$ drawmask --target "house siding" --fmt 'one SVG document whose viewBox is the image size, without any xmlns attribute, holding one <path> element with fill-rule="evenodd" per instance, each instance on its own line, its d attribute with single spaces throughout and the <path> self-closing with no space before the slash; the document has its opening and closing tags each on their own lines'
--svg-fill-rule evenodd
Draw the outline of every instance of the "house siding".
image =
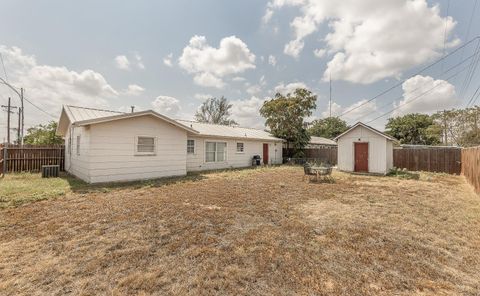
<svg viewBox="0 0 480 296">
<path fill-rule="evenodd" d="M 392 163 L 393 161 L 393 155 L 392 146 L 388 146 L 387 142 L 391 142 L 384 137 L 362 126 L 358 126 L 338 139 L 338 169 L 345 171 L 354 171 L 354 142 L 365 142 L 369 144 L 368 164 L 370 173 L 386 174 L 388 170 L 387 168 L 390 164 L 388 158 L 391 152 Z"/>
<path fill-rule="evenodd" d="M 195 154 L 187 154 L 187 171 L 196 171 L 233 168 L 247 167 L 252 165 L 252 157 L 255 155 L 260 155 L 263 159 L 263 145 L 264 143 L 269 145 L 269 164 L 282 164 L 282 143 L 280 142 L 255 140 L 233 139 L 229 139 L 214 137 L 201 137 L 191 135 L 187 138 L 195 141 Z M 226 160 L 223 162 L 205 162 L 205 142 L 227 142 L 227 151 Z M 237 153 L 236 148 L 238 142 L 244 143 L 244 153 Z"/>
<path fill-rule="evenodd" d="M 90 153 L 90 129 L 86 127 L 75 127 L 69 126 L 65 139 L 71 142 L 71 152 L 69 149 L 69 145 L 67 141 L 65 148 L 65 170 L 71 174 L 87 182 L 90 182 L 90 161 L 89 157 Z M 77 154 L 77 136 L 80 136 L 80 155 Z"/>
<path fill-rule="evenodd" d="M 125 181 L 148 179 L 170 176 L 180 176 L 186 174 L 186 147 L 187 131 L 151 116 L 143 116 L 135 118 L 125 119 L 92 125 L 90 131 L 90 183 Z M 147 136 L 156 137 L 156 155 L 135 155 L 135 140 L 137 136 Z"/>
<path fill-rule="evenodd" d="M 387 163 L 386 172 L 388 173 L 393 167 L 393 142 L 391 141 L 387 141 L 387 147 L 386 151 Z"/>
</svg>

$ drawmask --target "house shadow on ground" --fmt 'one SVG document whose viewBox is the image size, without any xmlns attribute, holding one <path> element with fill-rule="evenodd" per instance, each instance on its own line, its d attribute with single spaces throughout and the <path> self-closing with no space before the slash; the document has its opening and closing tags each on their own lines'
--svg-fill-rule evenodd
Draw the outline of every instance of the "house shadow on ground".
<svg viewBox="0 0 480 296">
<path fill-rule="evenodd" d="M 190 173 L 185 176 L 168 177 L 153 179 L 133 181 L 100 183 L 90 184 L 72 175 L 64 173 L 60 177 L 68 182 L 69 185 L 72 192 L 82 194 L 108 192 L 113 190 L 132 189 L 138 189 L 160 187 L 179 183 L 196 182 L 206 179 L 206 173 Z"/>
</svg>

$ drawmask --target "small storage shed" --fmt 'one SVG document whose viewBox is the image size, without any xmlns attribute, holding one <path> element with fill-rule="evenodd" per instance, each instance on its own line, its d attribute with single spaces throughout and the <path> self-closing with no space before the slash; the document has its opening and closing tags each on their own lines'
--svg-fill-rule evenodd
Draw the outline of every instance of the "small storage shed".
<svg viewBox="0 0 480 296">
<path fill-rule="evenodd" d="M 378 174 L 386 174 L 393 166 L 393 150 L 394 142 L 398 141 L 392 137 L 365 124 L 358 122 L 345 132 L 335 138 L 338 146 L 338 166 L 339 170 L 350 172 L 358 172 Z"/>
</svg>

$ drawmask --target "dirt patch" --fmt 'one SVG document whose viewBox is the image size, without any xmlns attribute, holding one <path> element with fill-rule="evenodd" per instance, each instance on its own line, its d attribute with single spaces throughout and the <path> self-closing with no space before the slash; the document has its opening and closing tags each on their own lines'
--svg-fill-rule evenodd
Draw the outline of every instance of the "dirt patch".
<svg viewBox="0 0 480 296">
<path fill-rule="evenodd" d="M 449 176 L 422 178 L 418 181 L 383 177 L 354 176 L 334 173 L 335 184 L 316 184 L 302 181 L 302 168 L 279 167 L 268 169 L 210 174 L 196 180 L 140 187 L 123 188 L 106 192 L 70 193 L 63 197 L 0 211 L 0 290 L 5 295 L 123 294 L 158 295 L 266 295 L 324 295 L 329 294 L 358 295 L 459 295 L 476 295 L 480 290 L 480 200 L 461 177 Z"/>
</svg>

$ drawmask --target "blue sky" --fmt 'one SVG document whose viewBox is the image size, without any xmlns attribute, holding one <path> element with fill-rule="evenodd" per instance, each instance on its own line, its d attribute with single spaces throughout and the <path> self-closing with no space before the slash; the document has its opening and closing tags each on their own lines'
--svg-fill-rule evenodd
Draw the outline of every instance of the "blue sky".
<svg viewBox="0 0 480 296">
<path fill-rule="evenodd" d="M 328 82 L 324 79 L 329 72 L 332 77 L 334 115 L 340 115 L 395 84 L 407 80 L 391 92 L 342 116 L 351 123 L 356 120 L 369 121 L 396 107 L 398 110 L 372 122 L 373 126 L 382 129 L 388 116 L 417 111 L 429 113 L 446 108 L 461 107 L 478 86 L 478 72 L 465 92 L 462 88 L 467 69 L 448 81 L 443 80 L 456 71 L 440 74 L 474 52 L 474 44 L 418 76 L 408 79 L 416 71 L 444 54 L 452 51 L 465 42 L 470 18 L 476 0 L 454 1 L 395 0 L 341 1 L 289 0 L 252 1 L 34 1 L 3 0 L 1 12 L 0 47 L 9 81 L 19 87 L 25 87 L 28 99 L 57 118 L 62 104 L 70 104 L 126 111 L 131 104 L 138 109 L 153 109 L 175 118 L 190 119 L 205 97 L 223 95 L 234 103 L 233 116 L 241 125 L 263 127 L 263 121 L 257 112 L 263 101 L 278 91 L 287 92 L 297 86 L 306 86 L 318 95 L 317 109 L 311 118 L 323 118 L 328 107 Z M 26 125 L 31 126 L 54 118 L 26 104 Z M 469 39 L 480 34 L 479 6 L 469 31 Z M 0 85 L 0 102 L 5 105 L 7 96 L 14 95 Z M 5 136 L 5 111 L 0 114 L 0 138 Z M 416 94 L 435 86 L 432 92 L 416 99 Z M 0 74 L 4 79 L 3 68 Z"/>
</svg>

